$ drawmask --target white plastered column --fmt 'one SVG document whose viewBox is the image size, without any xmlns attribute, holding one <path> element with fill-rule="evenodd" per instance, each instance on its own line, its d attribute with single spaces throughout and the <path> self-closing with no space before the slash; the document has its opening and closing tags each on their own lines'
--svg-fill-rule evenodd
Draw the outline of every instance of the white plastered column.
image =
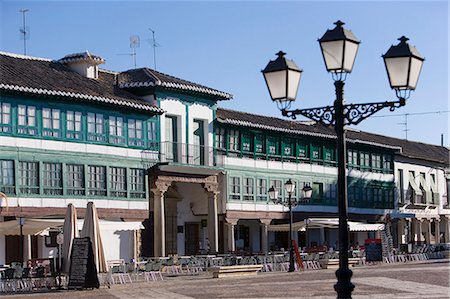
<svg viewBox="0 0 450 299">
<path fill-rule="evenodd" d="M 237 226 L 238 219 L 234 219 L 226 218 L 226 222 L 227 234 L 227 248 L 229 252 L 235 252 L 236 249 L 235 244 L 235 238 L 234 231 L 236 224 Z"/>
<path fill-rule="evenodd" d="M 207 223 L 208 229 L 208 238 L 210 247 L 209 252 L 213 254 L 217 253 L 219 248 L 219 238 L 218 233 L 219 229 L 218 216 L 218 196 L 219 192 L 217 183 L 205 183 L 203 186 L 207 193 L 208 201 L 208 219 Z"/>
<path fill-rule="evenodd" d="M 270 219 L 260 219 L 261 223 L 262 232 L 261 237 L 262 235 L 261 244 L 261 248 L 263 253 L 267 254 L 268 250 L 268 227 L 270 224 L 272 220 Z"/>
<path fill-rule="evenodd" d="M 426 223 L 426 236 L 425 240 L 426 244 L 430 244 L 432 243 L 431 240 L 432 235 L 431 231 L 432 219 L 430 218 L 429 217 L 425 223 Z"/>
<path fill-rule="evenodd" d="M 450 243 L 450 215 L 446 215 L 444 225 L 445 225 L 444 232 L 445 243 Z"/>
<path fill-rule="evenodd" d="M 440 220 L 441 222 L 440 216 L 436 216 L 439 218 L 434 219 L 435 229 L 435 244 L 439 244 L 440 242 Z"/>
<path fill-rule="evenodd" d="M 154 206 L 154 257 L 161 257 L 166 256 L 165 239 L 166 234 L 165 229 L 165 204 L 164 195 L 167 190 L 169 186 L 168 184 L 160 184 L 156 183 L 157 189 L 150 189 L 153 194 Z"/>
</svg>

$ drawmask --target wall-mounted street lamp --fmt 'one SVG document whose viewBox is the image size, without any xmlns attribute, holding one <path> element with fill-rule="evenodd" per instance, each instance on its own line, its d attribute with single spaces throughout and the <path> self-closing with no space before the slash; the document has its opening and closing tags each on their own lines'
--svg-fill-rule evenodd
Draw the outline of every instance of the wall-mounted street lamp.
<svg viewBox="0 0 450 299">
<path fill-rule="evenodd" d="M 288 207 L 289 211 L 289 268 L 289 272 L 295 272 L 294 259 L 294 249 L 292 244 L 293 236 L 292 223 L 293 225 L 293 217 L 292 208 L 298 205 L 302 202 L 308 201 L 312 194 L 312 189 L 309 185 L 305 183 L 304 189 L 303 187 L 302 192 L 303 197 L 300 199 L 295 198 L 293 201 L 292 196 L 295 192 L 296 185 L 290 179 L 284 184 L 285 190 L 288 194 L 288 201 L 283 201 L 278 198 L 278 190 L 274 186 L 270 187 L 268 191 L 269 197 L 275 204 L 282 204 Z"/>
<path fill-rule="evenodd" d="M 346 148 L 345 125 L 355 125 L 382 109 L 387 107 L 392 111 L 405 105 L 411 91 L 415 90 L 424 59 L 413 45 L 409 45 L 407 37 L 401 36 L 399 45 L 391 46 L 383 57 L 391 88 L 395 90 L 398 101 L 392 101 L 351 104 L 344 104 L 343 94 L 344 82 L 348 73 L 351 73 L 360 42 L 351 31 L 343 28 L 344 22 L 336 21 L 334 29 L 328 30 L 319 41 L 326 68 L 334 80 L 336 99 L 333 106 L 304 109 L 289 110 L 292 102 L 295 101 L 302 71 L 293 60 L 285 59 L 285 53 L 281 51 L 277 53 L 278 58 L 270 62 L 262 72 L 272 99 L 281 111 L 282 115 L 296 119 L 296 115 L 301 115 L 325 125 L 334 127 L 337 135 L 338 185 L 339 237 L 339 268 L 336 272 L 337 282 L 334 287 L 337 293 L 338 298 L 350 298 L 354 287 L 351 281 L 352 272 L 348 267 L 348 257 L 347 194 L 346 167 Z"/>
</svg>

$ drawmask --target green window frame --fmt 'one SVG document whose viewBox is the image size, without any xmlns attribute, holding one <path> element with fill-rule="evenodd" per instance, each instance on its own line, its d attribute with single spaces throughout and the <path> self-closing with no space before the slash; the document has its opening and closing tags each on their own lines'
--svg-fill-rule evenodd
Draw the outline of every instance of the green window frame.
<svg viewBox="0 0 450 299">
<path fill-rule="evenodd" d="M 0 108 L 0 132 L 7 133 L 12 133 L 12 111 L 11 104 L 9 103 L 1 103 Z"/>
<path fill-rule="evenodd" d="M 347 162 L 348 166 L 355 167 L 359 166 L 358 165 L 358 152 L 357 150 L 349 149 L 347 152 Z"/>
<path fill-rule="evenodd" d="M 83 129 L 82 114 L 81 112 L 69 110 L 70 111 L 66 111 L 66 138 L 71 139 L 82 140 L 83 138 Z"/>
<path fill-rule="evenodd" d="M 308 156 L 308 145 L 306 143 L 299 141 L 297 144 L 297 154 L 299 158 L 307 158 Z"/>
<path fill-rule="evenodd" d="M 333 147 L 329 146 L 324 146 L 324 160 L 328 162 L 334 162 L 336 161 L 335 150 Z"/>
<path fill-rule="evenodd" d="M 283 156 L 294 157 L 295 157 L 295 148 L 293 140 L 289 138 L 283 138 L 282 143 L 282 150 Z"/>
<path fill-rule="evenodd" d="M 226 132 L 225 128 L 222 128 L 218 127 L 215 129 L 216 135 L 216 143 L 215 145 L 216 149 L 225 150 L 226 148 Z"/>
<path fill-rule="evenodd" d="M 229 131 L 228 129 L 228 137 L 229 147 L 229 151 L 239 151 L 240 149 L 240 134 L 239 130 L 230 129 Z"/>
<path fill-rule="evenodd" d="M 270 155 L 279 155 L 279 140 L 277 137 L 269 136 L 267 138 L 267 153 Z"/>
<path fill-rule="evenodd" d="M 106 140 L 105 123 L 103 114 L 99 113 L 95 113 L 89 112 L 87 115 L 87 125 L 88 141 L 102 142 L 106 142 Z"/>
<path fill-rule="evenodd" d="M 367 152 L 359 152 L 359 163 L 361 168 L 365 168 L 366 169 L 370 168 L 370 154 Z"/>
<path fill-rule="evenodd" d="M 126 175 L 126 168 L 120 167 L 109 167 L 109 178 L 110 196 L 115 197 L 125 197 L 127 196 Z"/>
<path fill-rule="evenodd" d="M 151 150 L 158 150 L 157 130 L 157 125 L 156 121 L 148 121 L 147 124 L 147 147 Z"/>
<path fill-rule="evenodd" d="M 67 194 L 70 195 L 85 195 L 85 176 L 84 165 L 78 164 L 68 164 L 66 165 L 67 171 Z"/>
<path fill-rule="evenodd" d="M 229 199 L 232 200 L 241 200 L 241 178 L 237 176 L 230 176 L 230 194 Z"/>
<path fill-rule="evenodd" d="M 371 165 L 373 170 L 380 170 L 382 165 L 381 164 L 381 155 L 379 154 L 372 153 L 371 158 Z"/>
<path fill-rule="evenodd" d="M 17 106 L 18 119 L 17 134 L 30 135 L 37 135 L 38 133 L 37 122 L 37 111 L 35 106 L 19 105 Z"/>
<path fill-rule="evenodd" d="M 383 155 L 382 156 L 382 166 L 384 171 L 391 171 L 392 169 L 392 155 L 385 154 Z"/>
<path fill-rule="evenodd" d="M 14 165 L 14 161 L 12 160 L 0 160 L 0 191 L 6 194 L 7 195 L 14 195 L 15 193 L 15 186 Z"/>
<path fill-rule="evenodd" d="M 254 178 L 245 177 L 243 180 L 243 200 L 246 201 L 254 201 Z"/>
<path fill-rule="evenodd" d="M 322 158 L 322 148 L 321 146 L 312 144 L 311 147 L 311 159 L 316 160 L 321 160 Z"/>
<path fill-rule="evenodd" d="M 107 196 L 106 168 L 105 166 L 97 166 L 89 165 L 88 168 L 88 195 L 99 196 Z"/>
<path fill-rule="evenodd" d="M 255 153 L 260 154 L 264 154 L 265 152 L 265 139 L 264 135 L 260 134 L 256 134 L 254 138 L 255 138 Z"/>
<path fill-rule="evenodd" d="M 43 108 L 42 111 L 42 136 L 49 137 L 53 137 L 58 138 L 62 137 L 61 113 L 60 109 L 47 108 Z"/>
<path fill-rule="evenodd" d="M 257 178 L 256 181 L 256 189 L 257 195 L 256 193 L 256 198 L 258 201 L 262 201 L 267 202 L 267 198 L 268 196 L 267 194 L 268 190 L 267 183 L 267 179 L 263 178 Z"/>
<path fill-rule="evenodd" d="M 114 144 L 125 144 L 125 126 L 123 117 L 115 116 L 109 116 L 109 124 L 108 122 L 109 128 L 109 143 Z"/>
<path fill-rule="evenodd" d="M 129 145 L 142 147 L 145 145 L 144 136 L 143 126 L 143 122 L 142 120 L 132 119 L 128 119 L 128 143 Z"/>
<path fill-rule="evenodd" d="M 241 145 L 242 151 L 247 152 L 253 152 L 253 138 L 251 134 L 245 132 L 241 134 Z"/>
<path fill-rule="evenodd" d="M 42 165 L 42 176 L 43 190 L 43 194 L 48 195 L 63 195 L 62 170 L 62 163 L 53 163 L 43 162 Z"/>
<path fill-rule="evenodd" d="M 21 194 L 39 194 L 39 162 L 19 161 L 19 190 Z"/>
<path fill-rule="evenodd" d="M 145 198 L 145 173 L 143 169 L 141 169 L 131 168 L 129 177 L 130 179 L 130 197 L 133 198 Z"/>
</svg>

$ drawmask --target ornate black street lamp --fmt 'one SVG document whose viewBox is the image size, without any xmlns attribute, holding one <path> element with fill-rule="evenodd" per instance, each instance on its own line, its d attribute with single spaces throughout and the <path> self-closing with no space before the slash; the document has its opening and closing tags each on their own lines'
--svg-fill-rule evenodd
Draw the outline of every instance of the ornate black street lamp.
<svg viewBox="0 0 450 299">
<path fill-rule="evenodd" d="M 285 53 L 280 51 L 276 60 L 270 62 L 262 72 L 273 101 L 276 101 L 283 115 L 295 119 L 298 114 L 328 126 L 334 126 L 337 135 L 338 187 L 339 235 L 339 268 L 336 272 L 337 282 L 334 287 L 338 298 L 350 298 L 354 287 L 351 281 L 352 272 L 348 267 L 348 258 L 347 191 L 346 168 L 346 146 L 345 125 L 355 125 L 382 109 L 388 107 L 390 111 L 403 106 L 410 95 L 411 90 L 415 90 L 424 59 L 414 46 L 409 45 L 407 37 L 401 36 L 399 45 L 391 46 L 383 57 L 391 88 L 395 90 L 398 101 L 392 101 L 352 104 L 344 104 L 343 93 L 344 82 L 347 74 L 351 72 L 360 42 L 351 31 L 343 28 L 344 22 L 336 21 L 334 29 L 328 30 L 319 41 L 327 71 L 331 73 L 334 80 L 336 99 L 333 106 L 328 106 L 316 108 L 289 110 L 291 102 L 295 101 L 295 97 L 299 84 L 301 71 L 292 60 L 284 58 Z"/>
<path fill-rule="evenodd" d="M 295 272 L 294 259 L 294 251 L 292 243 L 293 237 L 293 229 L 292 231 L 293 217 L 292 208 L 296 206 L 302 202 L 307 200 L 311 197 L 312 189 L 307 183 L 302 190 L 303 196 L 301 200 L 295 199 L 293 202 L 292 195 L 295 191 L 296 185 L 289 179 L 285 184 L 285 190 L 288 194 L 288 202 L 278 199 L 278 190 L 273 186 L 268 190 L 269 198 L 276 204 L 282 204 L 288 207 L 289 211 L 289 268 L 288 272 Z"/>
</svg>

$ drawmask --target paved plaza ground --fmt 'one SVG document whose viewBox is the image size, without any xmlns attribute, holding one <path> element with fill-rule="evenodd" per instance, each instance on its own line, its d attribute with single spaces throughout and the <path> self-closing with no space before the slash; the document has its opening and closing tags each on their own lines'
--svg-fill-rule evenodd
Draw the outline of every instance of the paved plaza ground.
<svg viewBox="0 0 450 299">
<path fill-rule="evenodd" d="M 207 273 L 197 276 L 170 277 L 163 281 L 122 285 L 115 285 L 110 288 L 101 288 L 97 290 L 73 291 L 66 291 L 49 293 L 2 296 L 4 298 L 24 299 L 39 298 L 94 298 L 98 299 L 115 298 L 178 298 L 182 299 L 193 298 L 306 298 L 322 299 L 336 298 L 333 286 L 336 281 L 334 270 L 318 270 L 298 273 L 261 273 L 254 277 L 227 278 L 213 279 L 211 275 Z M 435 260 L 431 261 L 402 264 L 386 264 L 353 268 L 354 273 L 352 281 L 356 286 L 352 298 L 377 299 L 383 299 L 446 298 L 450 298 L 449 278 L 450 274 L 450 260 Z"/>
</svg>

